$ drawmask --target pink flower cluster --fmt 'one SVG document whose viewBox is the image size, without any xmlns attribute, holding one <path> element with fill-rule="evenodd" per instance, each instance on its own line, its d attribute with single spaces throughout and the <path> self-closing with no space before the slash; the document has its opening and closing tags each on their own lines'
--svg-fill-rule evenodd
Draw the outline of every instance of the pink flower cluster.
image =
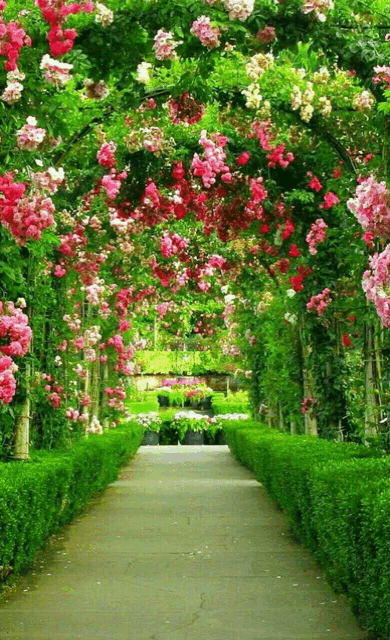
<svg viewBox="0 0 390 640">
<path fill-rule="evenodd" d="M 25 125 L 21 129 L 17 131 L 17 143 L 19 148 L 25 150 L 36 150 L 43 141 L 46 135 L 46 130 L 42 128 L 37 127 L 37 122 L 36 118 L 32 117 L 28 117 Z"/>
<path fill-rule="evenodd" d="M 116 144 L 112 141 L 107 143 L 103 143 L 97 153 L 97 158 L 98 162 L 102 167 L 112 169 L 115 165 L 115 158 Z"/>
<path fill-rule="evenodd" d="M 114 368 L 116 372 L 121 372 L 126 375 L 131 375 L 133 372 L 133 367 L 127 362 L 134 357 L 135 351 L 134 347 L 131 344 L 127 349 L 124 345 L 122 335 L 117 334 L 112 337 L 108 339 L 107 344 L 115 349 L 116 353 L 117 351 L 118 358 L 117 362 Z"/>
<path fill-rule="evenodd" d="M 267 155 L 268 163 L 268 167 L 273 168 L 279 166 L 286 169 L 289 165 L 295 158 L 292 152 L 288 152 L 285 154 L 286 145 L 282 143 L 271 149 L 273 150 Z"/>
<path fill-rule="evenodd" d="M 194 154 L 192 165 L 194 171 L 194 175 L 202 178 L 203 183 L 206 188 L 210 188 L 216 181 L 217 174 L 222 173 L 221 180 L 225 182 L 231 181 L 231 177 L 230 168 L 225 164 L 226 156 L 224 149 L 227 142 L 226 136 L 216 135 L 216 142 L 207 138 L 207 134 L 206 130 L 202 130 L 199 142 L 204 148 L 205 152 L 205 160 L 201 160 L 198 154 Z"/>
<path fill-rule="evenodd" d="M 182 261 L 187 261 L 187 257 L 185 251 L 189 243 L 189 239 L 182 237 L 177 234 L 169 234 L 165 233 L 161 239 L 161 243 L 160 248 L 162 255 L 166 258 L 172 257 L 174 255 L 178 255 L 179 259 L 185 259 Z"/>
<path fill-rule="evenodd" d="M 202 44 L 209 49 L 217 48 L 220 44 L 219 35 L 220 37 L 220 30 L 216 27 L 212 27 L 211 24 L 210 18 L 203 15 L 194 21 L 191 27 L 191 33 L 199 38 Z"/>
<path fill-rule="evenodd" d="M 126 394 L 123 388 L 118 386 L 114 388 L 106 387 L 104 390 L 106 395 L 109 397 L 108 404 L 111 408 L 114 408 L 120 411 L 124 410 L 125 406 L 123 402 L 126 396 Z"/>
<path fill-rule="evenodd" d="M 254 122 L 253 128 L 258 138 L 261 148 L 265 151 L 270 151 L 267 155 L 268 167 L 272 168 L 279 166 L 286 169 L 295 158 L 291 152 L 286 152 L 286 145 L 282 143 L 276 146 L 271 146 L 270 120 L 266 121 L 258 122 Z"/>
<path fill-rule="evenodd" d="M 309 311 L 312 310 L 316 311 L 319 316 L 321 316 L 332 300 L 330 297 L 331 292 L 329 288 L 325 288 L 321 293 L 311 297 L 310 301 L 308 302 L 306 306 Z"/>
<path fill-rule="evenodd" d="M 18 244 L 23 245 L 29 239 L 40 240 L 42 231 L 50 227 L 54 224 L 54 217 L 55 207 L 51 198 L 38 195 L 24 198 L 18 201 L 17 207 L 13 209 L 12 214 L 7 217 L 3 216 L 1 220 L 2 224 L 8 228 L 13 236 L 17 239 Z"/>
<path fill-rule="evenodd" d="M 62 63 L 52 58 L 47 54 L 45 54 L 42 59 L 40 65 L 40 69 L 44 71 L 44 77 L 46 81 L 50 84 L 59 88 L 64 87 L 68 83 L 71 78 L 70 72 L 74 66 L 72 64 Z"/>
<path fill-rule="evenodd" d="M 331 208 L 339 202 L 339 197 L 334 192 L 330 191 L 324 194 L 324 200 L 323 204 L 319 205 L 319 207 L 325 210 L 329 210 Z"/>
<path fill-rule="evenodd" d="M 334 8 L 333 0 L 304 0 L 300 10 L 305 14 L 313 12 L 317 19 L 322 22 L 326 21 L 328 11 Z"/>
<path fill-rule="evenodd" d="M 111 172 L 102 178 L 101 183 L 107 194 L 108 198 L 112 200 L 116 198 L 119 193 L 121 186 L 122 182 L 127 176 L 127 172 L 123 171 L 117 175 L 116 169 L 111 169 Z"/>
<path fill-rule="evenodd" d="M 15 394 L 16 390 L 16 381 L 13 375 L 17 369 L 17 367 L 13 361 L 9 356 L 0 356 L 0 401 L 4 404 L 9 404 L 12 400 Z"/>
<path fill-rule="evenodd" d="M 309 251 L 311 255 L 317 254 L 316 246 L 325 240 L 328 226 L 322 218 L 315 221 L 311 226 L 310 230 L 306 237 L 306 240 L 309 245 Z"/>
<path fill-rule="evenodd" d="M 315 398 L 311 396 L 307 396 L 301 404 L 301 412 L 304 414 L 308 412 L 316 402 L 316 400 Z"/>
<path fill-rule="evenodd" d="M 51 226 L 54 222 L 54 218 L 53 214 L 55 210 L 54 205 L 50 198 L 45 198 L 41 195 L 23 197 L 26 189 L 26 184 L 13 182 L 13 173 L 7 173 L 0 177 L 0 194 L 2 193 L 3 197 L 0 196 L 0 221 L 3 226 L 7 227 L 20 245 L 25 244 L 28 238 L 36 239 L 40 239 L 42 230 Z"/>
<path fill-rule="evenodd" d="M 274 27 L 269 25 L 260 30 L 257 34 L 257 38 L 261 44 L 267 44 L 273 41 L 276 37 L 276 31 Z"/>
<path fill-rule="evenodd" d="M 154 43 L 153 48 L 154 49 L 156 58 L 159 60 L 175 59 L 177 55 L 175 50 L 177 46 L 182 43 L 174 40 L 173 34 L 162 29 L 160 29 L 157 33 L 154 39 Z"/>
<path fill-rule="evenodd" d="M 386 66 L 375 66 L 374 69 L 376 75 L 372 79 L 373 84 L 383 84 L 385 89 L 390 89 L 390 67 Z"/>
<path fill-rule="evenodd" d="M 377 182 L 374 176 L 370 176 L 361 180 L 356 190 L 355 197 L 347 201 L 347 207 L 355 216 L 365 231 L 386 239 L 390 234 L 390 218 L 389 193 L 385 181 Z"/>
<path fill-rule="evenodd" d="M 4 56 L 7 59 L 4 64 L 5 71 L 13 71 L 17 69 L 17 61 L 20 55 L 20 51 L 23 46 L 31 46 L 31 39 L 20 26 L 20 25 L 14 22 L 5 23 L 1 15 L 0 18 L 0 55 Z M 0 0 L 0 13 L 6 8 L 6 3 L 4 0 Z"/>
<path fill-rule="evenodd" d="M 20 308 L 16 308 L 12 302 L 8 302 L 4 304 L 0 301 L 0 342 L 6 341 L 8 343 L 0 346 L 0 352 L 8 356 L 16 356 L 20 357 L 25 355 L 29 348 L 32 336 L 32 331 L 28 324 L 28 316 L 24 314 Z"/>
<path fill-rule="evenodd" d="M 62 56 L 70 51 L 73 47 L 75 38 L 77 37 L 77 33 L 75 29 L 63 29 L 64 21 L 71 15 L 77 14 L 81 12 L 90 13 L 95 9 L 94 4 L 89 0 L 81 0 L 78 2 L 73 2 L 67 5 L 66 0 L 36 0 L 36 4 L 41 10 L 43 18 L 49 23 L 50 29 L 47 37 L 49 42 L 51 54 L 56 57 Z"/>
<path fill-rule="evenodd" d="M 232 20 L 237 20 L 244 21 L 252 14 L 254 7 L 254 0 L 224 0 L 224 4 L 229 13 L 229 18 Z"/>
<path fill-rule="evenodd" d="M 67 418 L 73 422 L 84 422 L 88 420 L 88 415 L 86 414 L 82 414 L 77 410 L 74 409 L 70 407 L 66 410 L 65 415 Z"/>
<path fill-rule="evenodd" d="M 370 259 L 370 269 L 364 272 L 362 286 L 368 300 L 374 302 L 378 314 L 383 324 L 386 328 L 390 328 L 390 245 L 387 245 L 384 251 L 379 254 L 375 253 Z"/>
<path fill-rule="evenodd" d="M 57 192 L 58 188 L 64 183 L 65 179 L 65 174 L 63 168 L 59 168 L 58 170 L 53 167 L 49 167 L 46 171 L 39 172 L 31 174 L 31 181 L 33 186 L 40 191 L 52 195 Z"/>
</svg>

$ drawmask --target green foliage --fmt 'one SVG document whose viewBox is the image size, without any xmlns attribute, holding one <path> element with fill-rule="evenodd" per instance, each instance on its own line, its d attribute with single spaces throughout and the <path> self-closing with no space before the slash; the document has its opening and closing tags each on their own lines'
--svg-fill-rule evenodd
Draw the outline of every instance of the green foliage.
<svg viewBox="0 0 390 640">
<path fill-rule="evenodd" d="M 235 368 L 234 359 L 217 352 L 207 351 L 189 351 L 185 352 L 181 351 L 139 351 L 136 355 L 136 361 L 144 374 L 174 374 L 201 375 L 207 373 L 224 373 L 230 371 Z"/>
<path fill-rule="evenodd" d="M 92 436 L 78 443 L 71 449 L 53 452 L 35 452 L 31 462 L 10 462 L 0 464 L 0 564 L 4 569 L 4 573 L 17 572 L 29 565 L 38 551 L 43 547 L 48 536 L 63 524 L 68 523 L 85 506 L 95 493 L 102 490 L 115 480 L 119 469 L 137 450 L 142 440 L 143 430 L 141 426 L 132 423 L 110 431 L 101 436 Z"/>
<path fill-rule="evenodd" d="M 242 414 L 251 412 L 251 408 L 249 403 L 248 392 L 244 391 L 240 391 L 228 394 L 225 398 L 224 394 L 213 394 L 212 399 L 212 408 L 215 415 L 223 414 L 240 413 Z"/>
<path fill-rule="evenodd" d="M 134 414 L 143 413 L 147 413 L 151 411 L 155 412 L 159 410 L 159 405 L 157 399 L 152 400 L 141 402 L 131 402 L 127 403 L 127 407 L 130 413 Z"/>
<path fill-rule="evenodd" d="M 390 631 L 388 612 L 390 604 L 390 569 L 388 549 L 390 530 L 390 459 L 382 456 L 377 450 L 354 444 L 331 442 L 304 436 L 290 436 L 254 423 L 239 424 L 231 422 L 224 425 L 230 448 L 237 458 L 256 473 L 257 478 L 287 515 L 294 533 L 301 539 L 324 569 L 333 587 L 348 596 L 361 624 L 370 631 L 377 633 L 380 638 L 388 638 Z"/>
</svg>

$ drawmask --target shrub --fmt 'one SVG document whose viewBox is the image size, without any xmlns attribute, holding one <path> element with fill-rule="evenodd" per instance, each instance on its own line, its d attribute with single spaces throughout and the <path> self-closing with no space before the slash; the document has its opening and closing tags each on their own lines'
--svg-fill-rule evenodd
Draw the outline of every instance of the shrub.
<svg viewBox="0 0 390 640">
<path fill-rule="evenodd" d="M 143 430 L 141 426 L 134 423 L 107 432 L 102 436 L 91 436 L 87 439 L 79 442 L 71 449 L 53 452 L 41 451 L 33 453 L 31 462 L 10 462 L 0 464 L 0 556 L 1 574 L 4 576 L 12 571 L 17 572 L 30 564 L 38 550 L 43 547 L 48 536 L 63 524 L 67 523 L 85 506 L 95 493 L 105 488 L 116 479 L 119 468 L 136 452 L 142 440 Z"/>
<path fill-rule="evenodd" d="M 224 426 L 229 446 L 236 457 L 254 471 L 278 505 L 284 509 L 294 531 L 311 551 L 325 570 L 334 589 L 347 595 L 362 625 L 384 638 L 390 638 L 390 559 L 388 551 L 390 536 L 390 459 L 383 457 L 379 449 L 353 444 L 332 442 L 304 436 L 294 436 L 264 427 L 252 421 L 239 424 L 227 421 Z"/>
</svg>

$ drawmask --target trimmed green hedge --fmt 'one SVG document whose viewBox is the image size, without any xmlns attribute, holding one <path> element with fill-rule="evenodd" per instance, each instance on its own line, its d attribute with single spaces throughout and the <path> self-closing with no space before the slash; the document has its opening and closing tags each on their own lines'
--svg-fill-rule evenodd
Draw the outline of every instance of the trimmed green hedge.
<svg viewBox="0 0 390 640">
<path fill-rule="evenodd" d="M 293 531 L 309 549 L 326 572 L 329 581 L 336 591 L 344 593 L 348 597 L 361 625 L 381 638 L 388 640 L 390 634 L 390 458 L 382 456 L 378 450 L 354 444 L 331 442 L 307 436 L 293 436 L 264 427 L 254 422 L 242 424 L 227 422 L 224 427 L 230 449 L 239 460 L 254 471 L 258 479 L 289 518 Z"/>
<path fill-rule="evenodd" d="M 242 390 L 235 393 L 231 393 L 226 396 L 222 393 L 214 393 L 212 399 L 212 407 L 214 414 L 244 413 L 249 414 L 251 413 L 251 408 L 248 399 L 248 394 Z"/>
<path fill-rule="evenodd" d="M 144 413 L 155 412 L 159 412 L 159 404 L 157 399 L 148 400 L 143 402 L 128 402 L 127 407 L 132 414 Z"/>
<path fill-rule="evenodd" d="M 216 353 L 209 351 L 138 351 L 135 358 L 137 364 L 141 367 L 142 372 L 146 374 L 181 374 L 199 375 L 209 372 L 222 373 L 234 371 L 239 365 L 238 357 L 226 356 L 220 352 Z"/>
<path fill-rule="evenodd" d="M 117 478 L 119 468 L 131 458 L 140 446 L 143 435 L 143 428 L 133 422 L 129 424 L 110 431 L 101 436 L 94 435 L 75 444 L 73 448 L 65 451 L 41 451 L 32 453 L 31 462 L 10 462 L 0 464 L 0 577 L 28 566 L 34 558 L 38 550 L 42 549 L 48 536 L 62 525 L 69 522 L 90 500 L 96 492 L 104 489 Z"/>
</svg>

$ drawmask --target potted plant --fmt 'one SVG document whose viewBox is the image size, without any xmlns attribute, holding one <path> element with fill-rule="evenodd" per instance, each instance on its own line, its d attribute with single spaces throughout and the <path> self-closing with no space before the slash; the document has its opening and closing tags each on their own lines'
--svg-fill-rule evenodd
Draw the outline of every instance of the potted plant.
<svg viewBox="0 0 390 640">
<path fill-rule="evenodd" d="M 161 420 L 157 412 L 143 413 L 137 414 L 137 422 L 144 427 L 144 435 L 142 445 L 159 445 L 159 436 L 161 424 Z"/>
<path fill-rule="evenodd" d="M 219 415 L 213 417 L 219 425 L 219 430 L 216 435 L 216 444 L 223 445 L 227 444 L 226 437 L 223 428 L 223 421 L 234 421 L 238 420 L 241 421 L 248 420 L 249 416 L 248 414 L 243 414 L 235 413 L 227 414 L 228 413 Z"/>
<path fill-rule="evenodd" d="M 192 445 L 203 445 L 204 441 L 204 432 L 207 428 L 208 424 L 207 419 L 203 415 L 190 411 L 188 412 L 180 412 L 176 413 L 172 424 L 175 428 L 177 432 L 179 442 L 183 442 L 183 444 Z"/>
<path fill-rule="evenodd" d="M 169 407 L 170 403 L 171 387 L 167 386 L 163 386 L 157 389 L 157 399 L 160 407 Z"/>
</svg>

